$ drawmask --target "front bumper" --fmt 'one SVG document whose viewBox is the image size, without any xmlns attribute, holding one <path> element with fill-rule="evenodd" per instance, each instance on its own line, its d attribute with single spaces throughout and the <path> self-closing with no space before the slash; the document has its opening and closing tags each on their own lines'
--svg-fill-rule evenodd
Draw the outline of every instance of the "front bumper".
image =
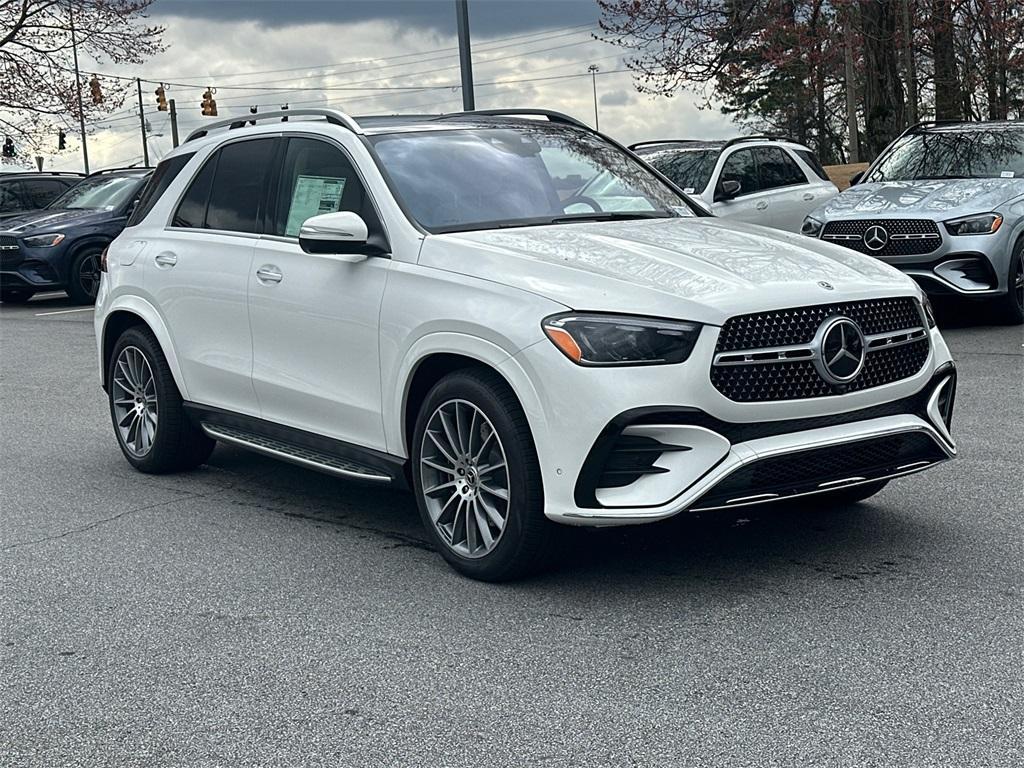
<svg viewBox="0 0 1024 768">
<path fill-rule="evenodd" d="M 61 244 L 55 248 L 28 248 L 21 246 L 14 248 L 7 247 L 0 251 L 0 283 L 6 288 L 15 288 L 36 291 L 60 287 L 64 284 L 65 245 Z"/>
<path fill-rule="evenodd" d="M 545 512 L 552 520 L 577 525 L 624 525 L 662 520 L 684 511 L 780 500 L 917 472 L 954 457 L 957 452 L 946 422 L 951 418 L 956 372 L 940 333 L 932 330 L 930 357 L 918 375 L 891 384 L 836 396 L 794 401 L 739 403 L 724 398 L 710 383 L 708 365 L 718 329 L 706 328 L 689 361 L 680 365 L 598 370 L 573 367 L 546 341 L 528 348 L 516 356 L 517 363 L 535 375 L 559 365 L 558 382 L 543 386 L 543 413 L 531 414 L 545 490 Z"/>
</svg>

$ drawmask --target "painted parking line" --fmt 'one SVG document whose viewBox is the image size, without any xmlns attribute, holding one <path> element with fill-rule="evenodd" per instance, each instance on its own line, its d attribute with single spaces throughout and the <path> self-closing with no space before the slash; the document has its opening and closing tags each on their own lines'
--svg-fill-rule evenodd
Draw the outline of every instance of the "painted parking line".
<svg viewBox="0 0 1024 768">
<path fill-rule="evenodd" d="M 47 312 L 39 313 L 35 313 L 36 317 L 44 316 L 57 315 L 80 312 L 94 311 L 94 307 L 87 307 L 85 308 L 81 308 Z"/>
</svg>

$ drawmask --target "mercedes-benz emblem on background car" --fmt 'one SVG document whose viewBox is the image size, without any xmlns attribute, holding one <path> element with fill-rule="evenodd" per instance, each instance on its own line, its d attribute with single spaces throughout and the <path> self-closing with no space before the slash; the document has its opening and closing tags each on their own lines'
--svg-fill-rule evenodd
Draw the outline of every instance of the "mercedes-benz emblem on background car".
<svg viewBox="0 0 1024 768">
<path fill-rule="evenodd" d="M 859 375 L 865 362 L 866 348 L 863 333 L 854 321 L 845 317 L 834 317 L 824 322 L 816 334 L 818 353 L 815 363 L 819 373 L 825 380 L 833 384 L 847 384 Z"/>
<path fill-rule="evenodd" d="M 863 237 L 863 242 L 868 249 L 874 251 L 878 251 L 882 249 L 887 245 L 890 236 L 887 230 L 883 227 L 879 225 L 873 225 L 866 230 Z"/>
</svg>

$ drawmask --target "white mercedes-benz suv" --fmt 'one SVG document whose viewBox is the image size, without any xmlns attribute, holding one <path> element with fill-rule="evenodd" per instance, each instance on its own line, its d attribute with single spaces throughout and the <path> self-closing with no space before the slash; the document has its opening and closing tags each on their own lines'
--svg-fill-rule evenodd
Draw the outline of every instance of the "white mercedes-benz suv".
<svg viewBox="0 0 1024 768">
<path fill-rule="evenodd" d="M 144 473 L 183 471 L 205 462 L 219 440 L 343 477 L 411 487 L 435 548 L 461 573 L 487 580 L 511 579 L 539 566 L 549 552 L 556 523 L 601 526 L 653 522 L 690 510 L 724 508 L 818 494 L 835 502 L 865 499 L 890 481 L 954 457 L 950 430 L 957 373 L 923 295 L 911 278 L 875 259 L 829 243 L 710 216 L 624 147 L 562 114 L 529 110 L 357 119 L 326 109 L 260 115 L 257 126 L 222 121 L 197 132 L 160 163 L 128 226 L 106 251 L 95 319 L 100 369 L 117 440 L 127 460 Z M 580 192 L 599 173 L 616 177 L 597 198 Z"/>
</svg>

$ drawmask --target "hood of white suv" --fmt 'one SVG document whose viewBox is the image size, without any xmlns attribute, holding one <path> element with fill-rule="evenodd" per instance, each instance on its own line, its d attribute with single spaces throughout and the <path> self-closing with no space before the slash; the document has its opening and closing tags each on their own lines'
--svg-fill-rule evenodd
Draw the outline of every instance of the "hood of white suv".
<svg viewBox="0 0 1024 768">
<path fill-rule="evenodd" d="M 905 216 L 910 215 L 943 220 L 965 215 L 995 211 L 1010 200 L 1024 195 L 1024 178 L 987 178 L 983 179 L 969 179 L 898 181 L 859 184 L 850 188 L 816 209 L 811 216 L 822 221 L 845 217 L 871 217 L 881 215 Z"/>
<path fill-rule="evenodd" d="M 655 315 L 719 324 L 734 315 L 753 311 L 918 293 L 912 280 L 888 265 L 852 251 L 798 235 L 714 218 L 684 218 L 643 221 L 578 223 L 445 234 L 426 238 L 420 256 L 420 265 L 449 270 L 509 285 L 541 295 L 572 309 Z"/>
</svg>

